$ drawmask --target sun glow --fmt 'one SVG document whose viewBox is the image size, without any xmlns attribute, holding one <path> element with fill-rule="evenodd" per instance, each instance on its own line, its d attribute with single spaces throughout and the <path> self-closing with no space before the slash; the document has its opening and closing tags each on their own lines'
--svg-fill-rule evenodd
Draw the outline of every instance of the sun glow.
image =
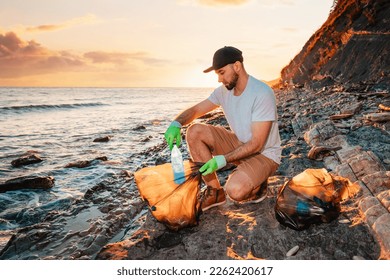
<svg viewBox="0 0 390 280">
<path fill-rule="evenodd" d="M 120 0 L 114 5 L 95 5 L 93 0 L 63 2 L 38 0 L 25 2 L 21 5 L 19 1 L 3 0 L 0 7 L 0 86 L 96 86 L 119 87 L 128 86 L 174 86 L 213 87 L 218 86 L 216 78 L 211 74 L 204 74 L 202 70 L 210 65 L 214 51 L 225 45 L 234 45 L 243 51 L 248 72 L 261 80 L 271 80 L 278 77 L 282 68 L 294 57 L 304 44 L 326 19 L 333 0 L 319 1 L 304 0 L 286 1 L 251 0 L 239 1 L 222 0 L 214 1 L 179 0 L 175 1 L 130 1 Z M 60 15 L 49 12 L 61 10 Z"/>
</svg>

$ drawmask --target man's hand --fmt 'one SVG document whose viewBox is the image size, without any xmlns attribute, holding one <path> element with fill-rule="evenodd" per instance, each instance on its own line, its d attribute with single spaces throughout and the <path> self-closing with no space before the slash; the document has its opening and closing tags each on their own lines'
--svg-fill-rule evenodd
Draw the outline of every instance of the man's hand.
<svg viewBox="0 0 390 280">
<path fill-rule="evenodd" d="M 217 155 L 204 164 L 199 170 L 202 174 L 204 176 L 212 173 L 226 166 L 227 163 L 225 157 L 222 155 Z"/>
<path fill-rule="evenodd" d="M 177 146 L 179 147 L 181 143 L 181 125 L 179 122 L 175 121 L 173 121 L 168 128 L 165 133 L 164 136 L 169 146 L 170 150 L 172 150 L 174 142 L 175 140 Z"/>
</svg>

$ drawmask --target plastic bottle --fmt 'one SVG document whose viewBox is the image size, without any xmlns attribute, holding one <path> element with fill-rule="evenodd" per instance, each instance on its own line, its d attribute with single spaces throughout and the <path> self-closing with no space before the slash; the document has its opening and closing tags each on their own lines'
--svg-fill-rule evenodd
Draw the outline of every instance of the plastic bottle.
<svg viewBox="0 0 390 280">
<path fill-rule="evenodd" d="M 171 153 L 171 162 L 172 168 L 174 175 L 174 181 L 176 184 L 180 184 L 184 182 L 185 180 L 184 166 L 181 152 L 180 151 L 176 145 L 174 145 L 172 150 Z"/>
<path fill-rule="evenodd" d="M 311 216 L 320 215 L 324 213 L 324 211 L 321 207 L 310 205 L 309 203 L 299 200 L 298 201 L 296 205 L 296 210 L 298 214 L 305 216 Z"/>
</svg>

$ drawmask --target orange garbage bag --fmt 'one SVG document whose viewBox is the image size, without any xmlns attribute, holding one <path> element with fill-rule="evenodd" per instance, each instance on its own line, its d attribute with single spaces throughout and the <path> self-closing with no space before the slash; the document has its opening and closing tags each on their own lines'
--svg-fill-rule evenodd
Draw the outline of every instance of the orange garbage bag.
<svg viewBox="0 0 390 280">
<path fill-rule="evenodd" d="M 200 165 L 188 160 L 184 162 L 184 168 L 186 180 L 180 184 L 175 184 L 172 168 L 170 163 L 144 168 L 134 173 L 136 183 L 141 197 L 147 202 L 152 214 L 157 220 L 163 223 L 169 228 L 173 230 L 178 230 L 185 227 L 197 225 L 201 214 L 200 199 L 200 190 L 202 179 L 199 171 Z"/>
<path fill-rule="evenodd" d="M 326 169 L 308 169 L 301 173 L 295 176 L 290 180 L 284 184 L 278 193 L 275 208 L 275 215 L 277 220 L 282 224 L 296 230 L 301 230 L 309 227 L 311 224 L 325 222 L 329 222 L 338 217 L 340 210 L 340 202 L 357 194 L 360 190 L 360 185 L 351 183 L 348 179 L 328 173 Z"/>
</svg>

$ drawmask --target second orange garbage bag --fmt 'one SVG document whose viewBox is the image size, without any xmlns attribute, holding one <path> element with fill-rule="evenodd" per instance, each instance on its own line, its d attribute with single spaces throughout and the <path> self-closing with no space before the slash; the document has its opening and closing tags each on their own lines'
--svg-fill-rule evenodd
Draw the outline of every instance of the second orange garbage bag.
<svg viewBox="0 0 390 280">
<path fill-rule="evenodd" d="M 340 202 L 357 194 L 360 189 L 360 185 L 351 183 L 348 179 L 328 173 L 326 169 L 307 169 L 303 172 L 295 176 L 285 184 L 283 185 L 278 194 L 275 206 L 275 215 L 278 221 L 282 224 L 296 230 L 301 230 L 306 228 L 315 223 L 329 222 L 338 217 L 340 210 Z"/>
</svg>

